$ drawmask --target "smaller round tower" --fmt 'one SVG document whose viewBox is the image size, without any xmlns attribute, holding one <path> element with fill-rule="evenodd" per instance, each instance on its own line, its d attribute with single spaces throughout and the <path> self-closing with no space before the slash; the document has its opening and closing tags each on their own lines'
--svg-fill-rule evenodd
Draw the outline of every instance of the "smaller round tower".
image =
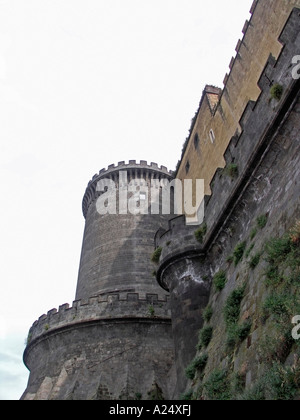
<svg viewBox="0 0 300 420">
<path fill-rule="evenodd" d="M 29 383 L 21 399 L 65 400 L 108 399 L 172 399 L 175 390 L 174 348 L 168 294 L 157 283 L 153 274 L 156 267 L 151 261 L 154 245 L 155 232 L 161 227 L 165 226 L 170 215 L 164 215 L 159 204 L 161 181 L 172 181 L 172 174 L 165 168 L 153 163 L 130 161 L 128 165 L 121 161 L 117 166 L 112 165 L 95 176 L 89 183 L 83 198 L 83 211 L 86 221 L 75 301 L 71 307 L 66 304 L 43 315 L 34 323 L 29 332 L 27 345 L 24 354 L 24 362 L 30 371 Z"/>
<path fill-rule="evenodd" d="M 155 239 L 155 246 L 162 249 L 157 271 L 157 280 L 161 287 L 170 293 L 170 303 L 174 343 L 177 376 L 177 380 L 175 393 L 179 395 L 184 393 L 188 384 L 188 380 L 185 374 L 185 369 L 193 359 L 195 355 L 198 342 L 198 333 L 203 325 L 203 311 L 206 307 L 208 303 L 211 286 L 210 263 L 203 246 L 195 237 L 195 226 L 188 226 L 184 214 L 169 220 L 169 229 L 165 231 L 161 228 L 157 233 Z"/>
</svg>

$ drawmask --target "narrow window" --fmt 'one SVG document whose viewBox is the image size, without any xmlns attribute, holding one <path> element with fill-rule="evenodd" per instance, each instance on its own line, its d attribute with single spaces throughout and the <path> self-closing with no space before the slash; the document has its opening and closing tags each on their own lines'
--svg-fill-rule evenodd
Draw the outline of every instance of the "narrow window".
<svg viewBox="0 0 300 420">
<path fill-rule="evenodd" d="M 197 132 L 194 137 L 194 146 L 197 151 L 199 147 L 199 137 Z"/>
<path fill-rule="evenodd" d="M 190 163 L 188 160 L 185 168 L 186 172 L 187 175 L 190 169 Z"/>
</svg>

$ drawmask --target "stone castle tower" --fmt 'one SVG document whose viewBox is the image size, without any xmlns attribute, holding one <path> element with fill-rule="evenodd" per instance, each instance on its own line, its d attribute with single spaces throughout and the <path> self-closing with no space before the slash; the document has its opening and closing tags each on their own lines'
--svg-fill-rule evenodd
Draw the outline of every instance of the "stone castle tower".
<svg viewBox="0 0 300 420">
<path fill-rule="evenodd" d="M 171 398 L 174 391 L 173 344 L 168 294 L 158 285 L 153 274 L 155 268 L 150 258 L 154 248 L 154 236 L 159 226 L 164 226 L 170 216 L 160 214 L 147 214 L 147 204 L 139 211 L 143 201 L 150 200 L 148 193 L 151 181 L 172 180 L 172 173 L 165 168 L 153 163 L 130 161 L 127 165 L 123 162 L 101 171 L 89 183 L 83 198 L 83 211 L 86 221 L 75 301 L 72 306 L 63 305 L 40 317 L 33 325 L 29 333 L 27 346 L 24 355 L 24 361 L 30 372 L 29 383 L 21 399 L 128 399 Z M 123 210 L 113 214 L 99 214 L 98 199 L 108 193 L 106 184 L 114 182 L 115 203 L 118 211 L 120 193 L 135 201 L 136 213 Z"/>
<path fill-rule="evenodd" d="M 300 399 L 300 353 L 299 340 L 292 337 L 293 319 L 299 314 L 300 220 L 300 62 L 300 0 L 254 0 L 251 10 L 251 19 L 244 24 L 243 37 L 236 46 L 237 55 L 230 62 L 230 73 L 224 78 L 224 90 L 206 85 L 177 169 L 176 181 L 205 179 L 205 196 L 199 208 L 205 217 L 199 226 L 188 225 L 185 215 L 167 215 L 161 198 L 165 181 L 172 181 L 174 174 L 153 163 L 131 161 L 100 171 L 89 183 L 83 199 L 83 212 L 86 219 L 76 296 L 71 308 L 67 304 L 50 311 L 34 323 L 29 333 L 23 360 L 31 373 L 23 399 L 168 399 L 178 398 L 203 400 L 280 399 Z M 157 265 L 149 260 L 155 248 Z"/>
</svg>

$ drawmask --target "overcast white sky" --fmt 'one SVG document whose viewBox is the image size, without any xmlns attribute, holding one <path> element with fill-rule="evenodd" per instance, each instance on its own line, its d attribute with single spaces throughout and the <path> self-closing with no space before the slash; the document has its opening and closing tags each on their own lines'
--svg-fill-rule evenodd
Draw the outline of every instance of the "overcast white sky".
<svg viewBox="0 0 300 420">
<path fill-rule="evenodd" d="M 222 83 L 245 21 L 253 0 L 0 0 L 0 191 L 1 197 L 0 216 L 0 290 L 1 296 L 0 319 L 0 399 L 19 399 L 26 386 L 28 372 L 21 362 L 24 344 L 30 325 L 43 313 L 66 302 L 72 303 L 74 299 L 84 223 L 81 211 L 81 201 L 87 183 L 96 172 L 112 163 L 131 159 L 153 161 L 174 170 L 205 84 L 214 84 L 223 87 Z"/>
</svg>

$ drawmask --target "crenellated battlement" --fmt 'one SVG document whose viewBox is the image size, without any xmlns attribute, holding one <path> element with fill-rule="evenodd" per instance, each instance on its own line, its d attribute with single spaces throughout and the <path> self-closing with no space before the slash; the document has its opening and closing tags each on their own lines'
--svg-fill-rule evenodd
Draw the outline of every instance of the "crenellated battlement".
<svg viewBox="0 0 300 420">
<path fill-rule="evenodd" d="M 246 35 L 248 30 L 251 26 L 251 20 L 257 6 L 259 0 L 253 0 L 253 2 L 251 8 L 249 12 L 251 14 L 251 18 L 250 21 L 246 20 L 242 30 L 243 35 L 242 39 L 239 39 L 235 49 L 236 54 L 234 58 L 233 56 L 230 61 L 229 66 L 230 72 L 226 74 L 223 82 L 224 86 L 224 90 L 222 93 L 223 95 L 223 93 L 227 87 L 227 85 L 229 81 L 236 61 L 241 59 L 242 55 L 241 49 L 242 50 L 242 45 L 246 44 Z M 218 106 L 221 102 L 221 97 L 220 97 Z"/>
<path fill-rule="evenodd" d="M 161 229 L 156 233 L 155 238 L 155 248 L 161 247 L 162 249 L 161 258 L 162 262 L 165 258 L 170 258 L 171 255 L 178 256 L 178 254 L 185 253 L 188 249 L 190 253 L 194 250 L 198 250 L 200 245 L 195 236 L 195 231 L 196 229 L 194 225 L 187 225 L 185 215 L 180 215 L 169 220 L 169 229 L 167 230 Z"/>
<path fill-rule="evenodd" d="M 174 176 L 174 172 L 168 170 L 168 168 L 164 166 L 160 166 L 156 163 L 152 162 L 149 165 L 148 162 L 143 160 L 139 163 L 135 160 L 130 160 L 128 164 L 123 161 L 119 162 L 118 165 L 113 164 L 109 165 L 107 169 L 101 169 L 97 175 L 96 173 L 89 182 L 84 195 L 82 203 L 83 216 L 86 217 L 87 212 L 90 205 L 97 198 L 97 183 L 102 179 L 107 178 L 113 180 L 117 184 L 119 180 L 118 176 L 120 171 L 126 171 L 127 173 L 128 182 L 129 182 L 135 179 L 143 179 L 146 183 L 151 181 L 153 179 L 158 179 L 160 180 L 164 178 L 171 180 Z"/>
<path fill-rule="evenodd" d="M 202 255 L 208 252 L 239 202 L 243 192 L 255 175 L 264 156 L 268 152 L 274 136 L 279 129 L 295 100 L 299 91 L 299 80 L 293 80 L 291 66 L 293 57 L 299 53 L 298 36 L 300 30 L 299 9 L 294 9 L 283 31 L 280 36 L 279 41 L 285 46 L 278 60 L 270 56 L 257 84 L 262 91 L 257 101 L 249 101 L 239 122 L 242 129 L 241 135 L 232 137 L 224 154 L 225 168 L 217 168 L 210 184 L 211 194 L 204 197 L 205 221 L 199 229 L 203 228 L 201 242 L 197 241 L 195 235 L 196 227 L 186 225 L 185 216 L 181 216 L 170 220 L 168 230 L 159 230 L 155 237 L 155 245 L 162 248 L 159 270 L 156 275 L 160 284 L 166 288 L 161 277 L 165 266 L 181 256 L 186 255 Z M 274 84 L 281 85 L 283 92 L 280 100 L 272 99 L 270 91 Z"/>
<path fill-rule="evenodd" d="M 178 166 L 177 177 L 182 180 L 187 178 L 194 179 L 204 179 L 205 194 L 211 194 L 210 184 L 215 172 L 218 167 L 223 168 L 225 164 L 224 159 L 224 153 L 232 137 L 241 135 L 243 129 L 240 124 L 241 117 L 249 101 L 256 102 L 261 94 L 261 90 L 258 81 L 265 64 L 271 53 L 277 60 L 284 49 L 282 39 L 278 38 L 293 8 L 300 6 L 300 0 L 291 0 L 283 2 L 282 0 L 254 0 L 250 12 L 252 17 L 243 25 L 243 37 L 237 42 L 236 53 L 230 62 L 228 71 L 224 79 L 224 87 L 220 89 L 207 85 L 204 90 L 196 113 L 192 121 L 189 136 L 185 142 L 182 156 Z"/>
<path fill-rule="evenodd" d="M 111 293 L 113 294 L 100 295 L 92 297 L 86 300 L 75 300 L 71 307 L 67 304 L 60 305 L 58 309 L 52 309 L 45 314 L 41 315 L 33 324 L 29 332 L 27 344 L 31 344 L 35 339 L 39 338 L 43 335 L 60 329 L 68 326 L 70 327 L 77 324 L 103 320 L 106 321 L 117 319 L 121 320 L 131 318 L 159 319 L 166 320 L 170 320 L 169 303 L 169 298 L 166 294 L 165 299 L 159 299 L 158 294 L 151 294 L 141 295 L 137 293 Z"/>
<path fill-rule="evenodd" d="M 117 171 L 126 170 L 135 170 L 133 169 L 142 170 L 149 170 L 152 172 L 156 172 L 172 177 L 174 173 L 168 170 L 168 168 L 164 166 L 160 166 L 156 163 L 152 162 L 149 165 L 148 162 L 143 160 L 139 163 L 135 160 L 129 160 L 128 164 L 124 161 L 119 162 L 117 165 L 113 164 L 109 165 L 107 169 L 101 169 L 98 174 L 95 174 L 90 182 L 89 180 L 88 186 L 96 180 L 102 179 L 104 177 L 108 176 Z M 132 176 L 135 176 L 136 174 L 134 171 Z M 141 177 L 141 172 L 137 174 Z M 146 172 L 143 173 L 146 174 Z"/>
</svg>

